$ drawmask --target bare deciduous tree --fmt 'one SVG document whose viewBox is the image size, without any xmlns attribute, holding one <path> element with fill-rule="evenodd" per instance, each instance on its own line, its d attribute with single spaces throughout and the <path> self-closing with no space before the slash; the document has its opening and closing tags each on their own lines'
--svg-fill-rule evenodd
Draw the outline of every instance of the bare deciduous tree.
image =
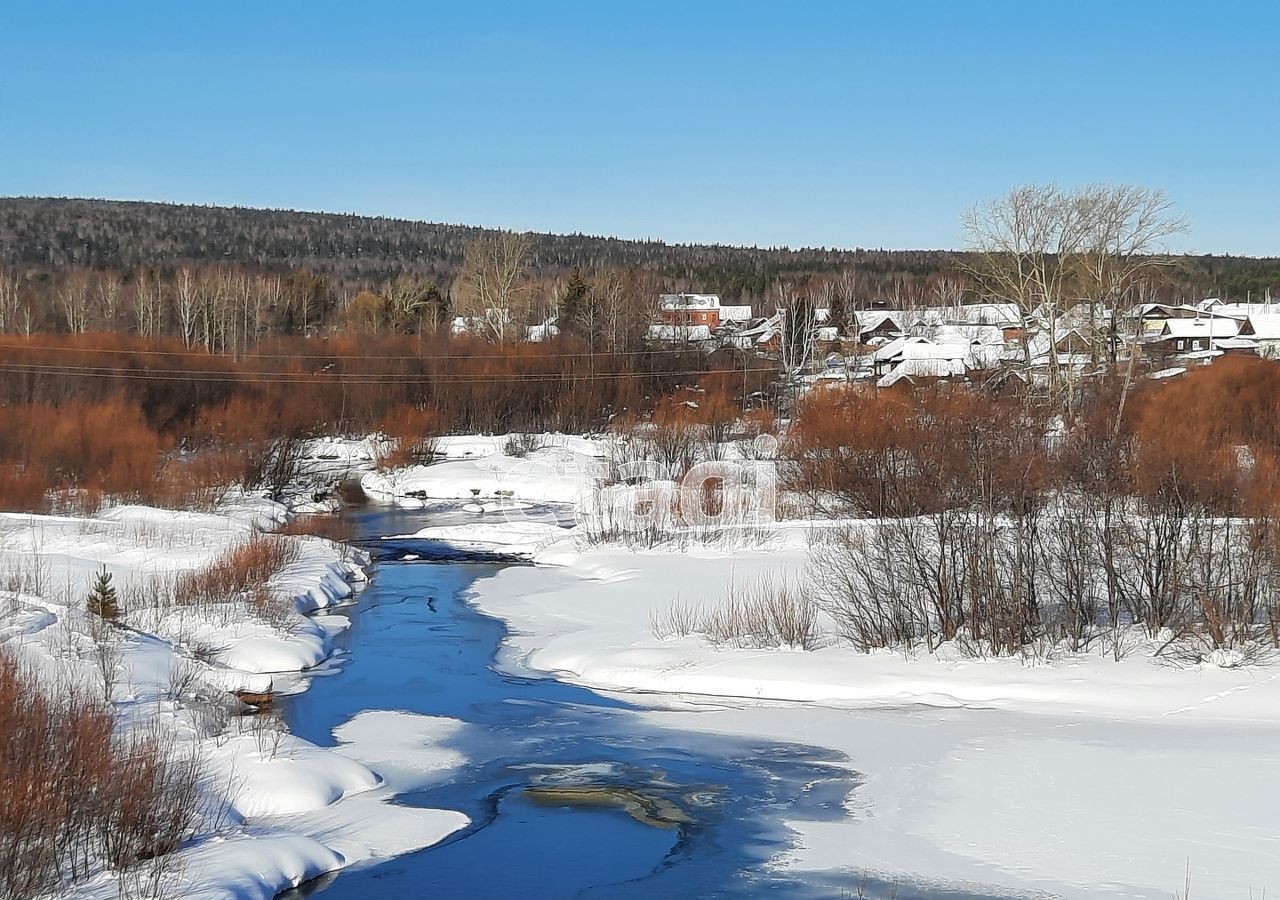
<svg viewBox="0 0 1280 900">
<path fill-rule="evenodd" d="M 775 302 L 780 324 L 779 345 L 779 361 L 786 377 L 793 380 L 800 375 L 805 367 L 813 359 L 817 322 L 816 310 L 812 299 L 791 283 L 780 282 L 775 289 Z"/>
<path fill-rule="evenodd" d="M 1136 287 L 1150 279 L 1157 270 L 1173 264 L 1165 245 L 1169 238 L 1186 232 L 1189 224 L 1185 218 L 1174 214 L 1173 206 L 1163 191 L 1128 185 L 1115 186 L 1094 184 L 1082 188 L 1073 195 L 1087 229 L 1075 264 L 1078 296 L 1089 312 L 1089 329 L 1095 363 L 1105 355 L 1110 363 L 1115 364 L 1116 335 L 1101 327 L 1099 317 L 1102 310 L 1115 309 L 1128 299 Z"/>
<path fill-rule="evenodd" d="M 1029 334 L 1032 321 L 1042 322 L 1048 337 L 1050 392 L 1057 390 L 1060 374 L 1056 347 L 1058 324 L 1066 299 L 1065 283 L 1070 269 L 1063 261 L 1079 252 L 1086 229 L 1079 217 L 1080 209 L 1067 194 L 1054 185 L 1024 185 L 1013 189 L 1008 195 L 970 210 L 964 218 L 964 227 L 977 260 L 966 267 L 980 287 L 993 296 L 1016 304 L 1024 334 Z M 1031 365 L 1030 345 L 1024 342 L 1025 364 Z"/>
<path fill-rule="evenodd" d="M 531 235 L 505 231 L 499 231 L 474 239 L 467 247 L 462 270 L 457 280 L 456 299 L 458 311 L 481 327 L 485 335 L 498 342 L 502 343 L 513 327 L 522 321 L 527 310 L 525 304 L 528 296 L 525 274 L 526 263 L 532 241 Z"/>
<path fill-rule="evenodd" d="M 199 294 L 195 276 L 189 268 L 183 266 L 178 273 L 175 287 L 174 304 L 177 315 L 180 332 L 185 346 L 190 347 L 195 341 L 199 310 Z"/>
<path fill-rule="evenodd" d="M 19 278 L 15 272 L 0 274 L 0 334 L 16 329 L 18 318 L 18 313 L 21 294 Z"/>
<path fill-rule="evenodd" d="M 1062 369 L 1058 355 L 1059 321 L 1063 314 L 1081 304 L 1088 309 L 1093 340 L 1104 333 L 1098 326 L 1099 311 L 1120 302 L 1133 287 L 1166 261 L 1161 255 L 1165 240 L 1186 230 L 1186 220 L 1174 215 L 1164 192 L 1127 185 L 1090 185 L 1069 192 L 1052 185 L 1023 185 L 1000 198 L 972 209 L 964 218 L 964 227 L 976 259 L 965 267 L 983 293 L 1016 304 L 1025 335 L 1037 325 L 1047 338 L 1049 392 L 1056 395 L 1062 385 Z M 1030 344 L 1025 342 L 1024 362 L 1031 366 Z"/>
<path fill-rule="evenodd" d="M 120 276 L 114 273 L 106 273 L 98 278 L 96 288 L 96 301 L 101 322 L 108 328 L 113 327 L 118 316 L 123 286 Z"/>
<path fill-rule="evenodd" d="M 135 325 L 138 334 L 144 337 L 153 337 L 161 332 L 163 325 L 163 289 L 158 279 L 144 269 L 136 276 L 133 293 Z"/>
<path fill-rule="evenodd" d="M 82 333 L 88 329 L 89 293 L 89 278 L 84 272 L 76 272 L 67 277 L 58 291 L 58 298 L 67 328 L 71 333 Z"/>
</svg>

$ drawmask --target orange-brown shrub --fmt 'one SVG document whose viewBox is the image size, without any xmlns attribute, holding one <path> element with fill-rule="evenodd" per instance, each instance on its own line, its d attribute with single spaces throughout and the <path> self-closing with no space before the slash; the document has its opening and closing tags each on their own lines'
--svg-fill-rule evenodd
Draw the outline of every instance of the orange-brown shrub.
<svg viewBox="0 0 1280 900">
<path fill-rule="evenodd" d="M 173 755 L 156 738 L 140 735 L 115 735 L 111 710 L 76 689 L 46 687 L 6 649 L 0 647 L 0 897 L 28 898 L 46 895 L 91 876 L 100 859 L 120 872 L 150 858 L 173 852 L 193 831 L 199 812 L 199 770 L 194 758 Z"/>
<path fill-rule="evenodd" d="M 757 408 L 746 411 L 743 415 L 742 419 L 744 431 L 748 437 L 756 437 L 762 435 L 776 435 L 778 430 L 776 416 L 772 410 L 767 408 Z"/>
<path fill-rule="evenodd" d="M 820 498 L 832 498 L 869 515 L 916 515 L 979 504 L 1001 511 L 1025 505 L 1050 484 L 1051 468 L 1044 441 L 1046 423 L 1042 412 L 1017 400 L 999 400 L 965 390 L 878 390 L 855 387 L 814 392 L 799 403 L 786 441 L 787 477 L 792 488 Z"/>
<path fill-rule="evenodd" d="M 50 504 L 49 492 L 50 486 L 47 476 L 43 469 L 38 465 L 22 466 L 0 463 L 0 510 L 43 513 L 48 511 Z"/>
<path fill-rule="evenodd" d="M 174 587 L 173 598 L 178 605 L 205 608 L 247 600 L 252 608 L 267 622 L 279 623 L 288 612 L 288 607 L 266 589 L 266 583 L 286 566 L 297 559 L 299 550 L 295 542 L 276 536 L 257 536 L 225 552 L 204 568 L 186 573 L 179 577 Z"/>
<path fill-rule="evenodd" d="M 52 489 L 86 488 L 90 496 L 108 495 L 135 500 L 145 496 L 154 479 L 157 462 L 167 443 L 147 424 L 138 405 L 118 398 L 94 403 L 76 401 L 57 407 L 40 404 L 0 407 L 0 462 L 29 474 L 43 470 Z M 32 483 L 39 475 L 26 474 L 28 492 Z"/>
<path fill-rule="evenodd" d="M 1201 503 L 1221 512 L 1237 512 L 1246 501 L 1258 499 L 1251 488 L 1256 475 L 1264 474 L 1256 465 L 1280 447 L 1280 363 L 1245 357 L 1226 357 L 1170 383 L 1146 387 L 1134 397 L 1133 427 L 1138 449 L 1134 467 L 1134 480 L 1137 491 L 1150 497 L 1162 493 L 1183 503 Z"/>
<path fill-rule="evenodd" d="M 418 336 L 394 335 L 271 338 L 234 355 L 214 354 L 170 340 L 150 340 L 113 333 L 0 337 L 0 357 L 13 366 L 34 367 L 29 371 L 0 373 L 0 406 L 36 403 L 57 408 L 72 402 L 96 403 L 119 397 L 138 405 L 154 430 L 179 438 L 205 411 L 226 407 L 234 398 L 245 396 L 270 413 L 267 423 L 317 432 L 369 431 L 393 409 L 402 406 L 437 409 L 451 427 L 466 431 L 588 430 L 625 410 L 649 412 L 660 397 L 694 385 L 734 397 L 754 395 L 768 388 L 775 377 L 776 365 L 756 358 L 745 365 L 731 354 L 671 349 L 603 351 L 569 336 L 539 344 L 520 343 L 496 345 L 475 337 L 426 332 Z"/>
<path fill-rule="evenodd" d="M 445 433 L 443 417 L 437 410 L 401 405 L 389 410 L 378 425 L 378 431 L 392 440 L 395 445 L 379 461 L 381 465 L 394 468 L 431 461 L 435 439 Z"/>
<path fill-rule="evenodd" d="M 153 482 L 142 498 L 149 504 L 163 508 L 188 509 L 212 509 L 230 486 L 236 484 L 241 474 L 239 459 L 232 452 L 206 451 L 183 458 L 170 458 L 163 461 L 159 467 Z"/>
<path fill-rule="evenodd" d="M 334 515 L 315 514 L 298 516 L 279 529 L 275 533 L 285 535 L 306 535 L 320 537 L 337 542 L 349 542 L 355 537 L 355 530 L 350 520 Z"/>
</svg>

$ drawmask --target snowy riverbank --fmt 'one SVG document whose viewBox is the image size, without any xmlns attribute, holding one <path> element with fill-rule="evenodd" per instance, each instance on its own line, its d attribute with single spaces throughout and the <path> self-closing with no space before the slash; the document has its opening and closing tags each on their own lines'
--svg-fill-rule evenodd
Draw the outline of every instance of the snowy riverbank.
<svg viewBox="0 0 1280 900">
<path fill-rule="evenodd" d="M 810 650 L 713 646 L 701 635 L 661 639 L 653 627 L 674 605 L 707 610 L 723 603 L 730 586 L 765 576 L 801 577 L 814 531 L 832 523 L 782 522 L 727 546 L 694 538 L 639 551 L 586 540 L 582 532 L 527 522 L 521 503 L 580 504 L 597 480 L 607 453 L 595 442 L 540 451 L 530 459 L 507 458 L 496 441 L 469 447 L 469 458 L 365 480 L 380 500 L 414 506 L 440 497 L 475 500 L 475 524 L 430 529 L 420 538 L 533 560 L 536 566 L 509 568 L 475 585 L 474 603 L 510 626 L 500 663 L 508 672 L 538 674 L 626 697 L 652 709 L 646 716 L 658 727 L 804 743 L 841 753 L 858 783 L 836 821 L 789 821 L 795 846 L 770 864 L 811 875 L 816 884 L 900 883 L 899 896 L 957 890 L 980 894 L 1162 898 L 1183 892 L 1189 874 L 1192 896 L 1246 898 L 1280 886 L 1280 840 L 1272 824 L 1280 799 L 1280 669 L 1274 664 L 1223 667 L 1170 662 L 1134 629 L 1122 659 L 1105 650 L 1074 654 L 1059 648 L 1030 658 L 981 658 L 947 647 L 937 654 L 861 653 L 833 638 Z"/>
<path fill-rule="evenodd" d="M 413 740 L 422 760 L 432 758 L 432 735 L 447 735 L 447 724 L 413 716 L 345 725 L 337 749 L 322 749 L 292 736 L 271 715 L 241 716 L 229 691 L 258 695 L 306 688 L 305 672 L 329 658 L 332 637 L 350 624 L 335 608 L 353 601 L 364 580 L 364 556 L 317 537 L 280 537 L 290 546 L 283 566 L 261 587 L 275 612 L 271 617 L 253 616 L 247 604 L 221 603 L 178 606 L 161 602 L 184 576 L 203 570 L 287 519 L 284 507 L 255 496 L 231 498 L 214 513 L 177 512 L 132 506 L 110 508 L 93 517 L 0 514 L 0 598 L 7 613 L 0 627 L 0 643 L 54 689 L 74 683 L 109 697 L 121 729 L 149 729 L 202 760 L 202 818 L 195 837 L 164 863 L 164 895 L 209 898 L 267 898 L 320 874 L 373 857 L 395 855 L 428 846 L 468 823 L 465 816 L 451 811 L 401 808 L 386 801 L 416 783 L 397 774 L 397 747 Z M 121 627 L 104 629 L 85 610 L 85 599 L 104 566 L 122 602 Z M 75 896 L 105 898 L 136 888 L 104 872 L 73 889 Z M 445 766 L 452 754 L 444 749 L 435 754 Z"/>
<path fill-rule="evenodd" d="M 769 550 L 645 552 L 562 544 L 538 556 L 541 566 L 508 568 L 476 586 L 475 603 L 509 624 L 511 634 L 501 662 L 511 671 L 540 673 L 651 705 L 654 724 L 816 745 L 840 752 L 862 782 L 846 800 L 846 816 L 839 822 L 788 822 L 796 832 L 796 849 L 773 863 L 826 877 L 836 870 L 917 886 L 1078 897 L 1116 896 L 1166 898 L 1181 888 L 1189 865 L 1194 895 L 1244 899 L 1280 882 L 1280 839 L 1270 824 L 1280 803 L 1280 670 L 1271 667 L 1175 668 L 1140 652 L 1118 662 L 1098 655 L 1065 656 L 1046 663 L 861 653 L 836 645 L 812 651 L 715 648 L 696 636 L 664 641 L 653 636 L 650 621 L 673 602 L 715 604 L 733 580 L 804 567 L 804 536 L 801 529 L 783 530 Z"/>
</svg>

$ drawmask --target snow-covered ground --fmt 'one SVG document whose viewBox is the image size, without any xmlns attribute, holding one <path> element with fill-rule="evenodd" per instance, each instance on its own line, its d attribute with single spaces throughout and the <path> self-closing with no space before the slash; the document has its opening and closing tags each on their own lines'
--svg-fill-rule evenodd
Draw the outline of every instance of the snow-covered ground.
<svg viewBox="0 0 1280 900">
<path fill-rule="evenodd" d="M 335 750 L 319 748 L 289 734 L 269 717 L 227 715 L 228 691 L 262 693 L 298 685 L 288 674 L 303 671 L 327 659 L 331 637 L 350 623 L 329 608 L 351 600 L 364 578 L 362 556 L 320 538 L 286 537 L 298 551 L 265 587 L 286 609 L 282 620 L 270 621 L 248 615 L 246 606 L 229 603 L 206 608 L 134 608 L 152 584 L 169 584 L 182 573 L 200 569 L 234 547 L 286 521 L 285 507 L 258 497 L 240 495 L 214 513 L 177 512 L 133 506 L 111 508 L 92 518 L 0 514 L 0 642 L 50 680 L 73 678 L 100 693 L 108 689 L 123 728 L 151 728 L 199 754 L 207 792 L 226 801 L 212 804 L 201 833 L 170 860 L 165 896 L 212 898 L 266 898 L 318 875 L 369 858 L 398 854 L 428 846 L 468 823 L 466 817 L 453 811 L 402 808 L 386 801 L 423 781 L 401 772 L 404 741 L 414 741 L 419 767 L 432 760 L 438 775 L 456 762 L 451 751 L 433 745 L 448 734 L 449 723 L 417 717 L 348 723 Z M 85 611 L 85 599 L 98 572 L 105 566 L 122 601 L 124 628 L 102 630 Z M 122 890 L 114 875 L 105 873 L 75 890 L 77 897 L 114 898 Z"/>
<path fill-rule="evenodd" d="M 731 586 L 763 576 L 797 576 L 805 569 L 814 522 L 767 523 L 729 541 L 683 540 L 641 550 L 589 541 L 546 508 L 581 509 L 610 467 L 609 441 L 549 435 L 521 458 L 506 456 L 506 437 L 455 438 L 439 443 L 446 462 L 392 472 L 374 470 L 374 444 L 328 441 L 313 454 L 358 475 L 373 501 L 411 507 L 447 501 L 474 520 L 424 529 L 406 538 L 534 561 L 476 583 L 474 602 L 510 625 L 499 665 L 628 696 L 654 728 L 790 742 L 835 751 L 855 778 L 840 818 L 788 821 L 794 845 L 770 863 L 831 887 L 833 877 L 902 885 L 898 897 L 958 890 L 978 895 L 1170 898 L 1190 879 L 1192 897 L 1249 898 L 1280 887 L 1280 664 L 1220 667 L 1167 664 L 1137 644 L 1125 658 L 1061 652 L 1037 660 L 977 659 L 946 651 L 938 654 L 860 653 L 832 638 L 813 650 L 714 647 L 699 635 L 662 639 L 653 625 L 677 603 L 694 610 L 720 605 Z M 127 637 L 113 698 L 125 717 L 160 717 L 187 740 L 202 743 L 230 801 L 224 823 L 180 852 L 184 897 L 260 897 L 337 867 L 430 845 L 467 823 L 461 813 L 396 806 L 387 799 L 448 777 L 463 761 L 446 747 L 460 722 L 394 712 L 366 712 L 336 730 L 337 748 L 323 750 L 280 731 L 255 727 L 213 731 L 171 688 L 186 673 L 224 690 L 294 689 L 300 673 L 327 657 L 331 637 L 348 623 L 338 608 L 361 579 L 360 567 L 329 542 L 304 537 L 297 555 L 269 587 L 294 601 L 287 627 L 240 618 L 174 622 L 163 615 L 130 617 L 149 626 Z M 79 645 L 83 678 L 94 678 L 91 641 L 81 606 L 93 574 L 105 563 L 118 585 L 198 567 L 285 515 L 280 505 L 244 496 L 213 515 L 118 507 L 92 519 L 0 516 L 0 566 L 24 586 L 0 628 L 0 639 L 48 661 Z M 80 893 L 105 898 L 116 886 L 105 875 Z"/>
<path fill-rule="evenodd" d="M 1280 833 L 1272 826 L 1280 797 L 1280 671 L 1266 668 L 1172 668 L 1139 654 L 1118 662 L 1098 656 L 1068 657 L 1045 664 L 859 653 L 836 646 L 813 651 L 713 648 L 697 636 L 665 641 L 652 636 L 649 619 L 674 601 L 716 603 L 732 580 L 803 564 L 800 549 L 725 553 L 563 549 L 546 557 L 561 565 L 509 568 L 475 586 L 479 608 L 511 623 L 504 665 L 514 671 L 532 670 L 660 707 L 688 703 L 690 712 L 654 711 L 653 724 L 816 745 L 843 753 L 862 782 L 848 798 L 843 822 L 791 822 L 798 848 L 774 863 L 820 874 L 838 869 L 935 886 L 966 886 L 981 891 L 1041 891 L 1068 897 L 1118 896 L 1164 898 L 1181 889 L 1188 864 L 1196 896 L 1246 898 L 1280 882 Z"/>
<path fill-rule="evenodd" d="M 370 472 L 361 479 L 362 488 L 371 499 L 415 508 L 430 500 L 494 500 L 573 504 L 581 501 L 593 484 L 607 448 L 607 442 L 569 435 L 545 435 L 540 439 L 541 446 L 521 458 L 504 454 L 509 437 L 448 437 L 439 439 L 434 450 L 444 460 L 431 465 L 384 472 Z"/>
<path fill-rule="evenodd" d="M 612 693 L 651 707 L 646 716 L 657 726 L 813 745 L 841 753 L 858 781 L 837 821 L 793 821 L 795 848 L 771 862 L 825 881 L 835 872 L 903 885 L 903 892 L 954 889 L 988 895 L 1167 898 L 1183 892 L 1189 876 L 1192 897 L 1249 898 L 1280 889 L 1280 701 L 1280 666 L 1173 666 L 1139 646 L 1118 662 L 1109 655 L 1056 653 L 1046 660 L 976 659 L 945 651 L 937 655 L 862 654 L 833 640 L 816 650 L 715 648 L 698 635 L 665 640 L 654 635 L 653 621 L 677 602 L 694 608 L 719 604 L 731 583 L 804 571 L 812 523 L 778 524 L 764 546 L 724 549 L 695 541 L 638 552 L 617 546 L 593 546 L 579 537 L 493 517 L 479 513 L 481 524 L 431 529 L 430 539 L 526 555 L 539 565 L 509 568 L 476 584 L 474 600 L 482 610 L 508 622 L 511 631 L 499 663 L 511 672 L 535 672 Z M 499 444 L 485 457 L 412 471 L 387 481 L 383 499 L 489 496 L 501 485 L 525 500 L 573 500 L 563 486 L 572 482 L 579 498 L 598 470 L 600 453 L 581 454 L 581 465 L 561 465 L 551 486 L 514 475 L 531 461 L 502 457 Z"/>
</svg>

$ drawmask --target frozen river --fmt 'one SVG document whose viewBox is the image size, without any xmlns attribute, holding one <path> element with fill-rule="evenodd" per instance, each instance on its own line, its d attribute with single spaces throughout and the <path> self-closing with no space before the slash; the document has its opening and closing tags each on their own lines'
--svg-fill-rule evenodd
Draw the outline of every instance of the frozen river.
<svg viewBox="0 0 1280 900">
<path fill-rule="evenodd" d="M 756 896 L 765 891 L 791 896 L 833 896 L 829 890 L 770 873 L 761 863 L 790 842 L 780 815 L 836 819 L 855 780 L 831 753 L 802 745 L 655 727 L 625 702 L 551 680 L 503 675 L 492 666 L 505 626 L 475 611 L 465 600 L 469 586 L 497 570 L 492 564 L 428 561 L 432 548 L 410 540 L 382 541 L 371 583 L 352 612 L 353 626 L 342 638 L 342 664 L 289 702 L 286 714 L 293 732 L 320 745 L 333 745 L 332 730 L 366 710 L 393 710 L 455 718 L 467 724 L 449 742 L 469 762 L 447 782 L 398 799 L 402 804 L 462 810 L 473 825 L 429 850 L 348 870 L 304 889 L 331 898 L 430 896 L 484 898 Z M 365 541 L 447 521 L 439 513 L 368 513 L 357 519 Z"/>
</svg>

